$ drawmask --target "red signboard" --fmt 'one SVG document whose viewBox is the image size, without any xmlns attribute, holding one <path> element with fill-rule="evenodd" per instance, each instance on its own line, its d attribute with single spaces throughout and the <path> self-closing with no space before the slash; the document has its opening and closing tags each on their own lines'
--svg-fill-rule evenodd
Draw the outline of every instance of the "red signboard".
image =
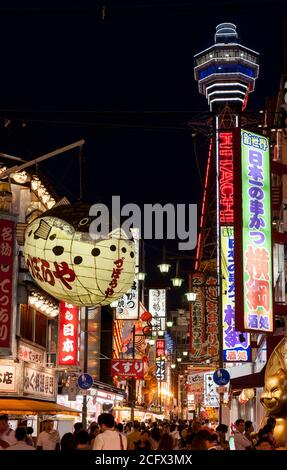
<svg viewBox="0 0 287 470">
<path fill-rule="evenodd" d="M 0 222 L 0 349 L 10 349 L 11 343 L 12 306 L 13 278 L 14 231 L 14 221 L 6 219 L 1 219 Z"/>
<path fill-rule="evenodd" d="M 114 378 L 114 376 L 119 376 L 123 378 L 130 378 L 143 379 L 144 377 L 144 364 L 142 360 L 133 359 L 127 360 L 129 359 L 125 360 L 112 360 L 111 370 L 111 374 Z"/>
<path fill-rule="evenodd" d="M 166 345 L 165 344 L 165 339 L 160 339 L 156 340 L 156 356 L 157 358 L 165 356 Z"/>
<path fill-rule="evenodd" d="M 78 353 L 78 337 L 79 315 L 78 308 L 68 303 L 64 302 L 60 302 L 60 309 L 59 332 L 59 342 L 58 365 L 73 366 L 77 365 Z"/>
<path fill-rule="evenodd" d="M 234 196 L 233 173 L 233 136 L 232 132 L 219 132 L 219 167 L 220 181 L 219 185 L 220 189 L 220 225 L 229 225 L 234 223 Z"/>
</svg>

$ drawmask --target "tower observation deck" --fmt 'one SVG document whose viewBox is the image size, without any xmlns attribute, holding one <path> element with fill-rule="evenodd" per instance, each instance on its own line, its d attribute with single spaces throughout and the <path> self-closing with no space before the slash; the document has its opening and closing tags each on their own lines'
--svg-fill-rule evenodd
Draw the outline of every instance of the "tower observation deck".
<svg viewBox="0 0 287 470">
<path fill-rule="evenodd" d="M 231 23 L 221 23 L 216 27 L 215 38 L 215 44 L 199 53 L 194 56 L 195 63 L 194 72 L 195 80 L 198 81 L 199 92 L 206 96 L 211 111 L 219 109 L 227 104 L 231 107 L 239 111 L 245 109 L 248 94 L 254 90 L 255 82 L 259 72 L 259 53 L 256 52 L 244 46 L 239 43 L 237 30 L 235 25 Z"/>
</svg>

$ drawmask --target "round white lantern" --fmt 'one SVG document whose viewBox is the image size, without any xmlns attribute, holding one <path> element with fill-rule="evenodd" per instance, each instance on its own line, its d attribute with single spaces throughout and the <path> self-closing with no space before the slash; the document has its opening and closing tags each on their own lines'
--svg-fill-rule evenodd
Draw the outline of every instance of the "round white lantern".
<svg viewBox="0 0 287 470">
<path fill-rule="evenodd" d="M 90 237 L 89 228 L 92 219 L 77 208 L 73 210 L 73 206 L 64 206 L 55 208 L 47 212 L 41 217 L 34 220 L 26 229 L 24 250 L 25 260 L 30 273 L 38 285 L 44 290 L 57 299 L 68 302 L 76 306 L 84 306 L 107 305 L 118 299 L 129 290 L 134 280 L 135 274 L 135 253 L 134 242 L 127 237 L 123 231 L 119 229 L 109 234 L 107 239 L 94 240 Z"/>
</svg>

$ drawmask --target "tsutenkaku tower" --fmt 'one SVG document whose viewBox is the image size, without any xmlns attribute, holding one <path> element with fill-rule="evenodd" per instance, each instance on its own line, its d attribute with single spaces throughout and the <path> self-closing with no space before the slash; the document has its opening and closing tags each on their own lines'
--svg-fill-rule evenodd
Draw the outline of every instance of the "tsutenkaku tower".
<svg viewBox="0 0 287 470">
<path fill-rule="evenodd" d="M 219 184 L 219 146 L 220 132 L 229 131 L 240 125 L 240 114 L 246 107 L 249 94 L 255 89 L 255 82 L 259 73 L 259 53 L 240 44 L 235 24 L 229 23 L 220 23 L 216 28 L 213 45 L 195 55 L 194 77 L 198 84 L 199 92 L 206 96 L 213 118 L 214 135 L 210 142 L 208 162 L 206 172 L 204 196 L 197 253 L 196 269 L 209 271 L 214 273 L 219 262 L 219 252 L 217 244 L 219 236 L 220 189 Z"/>
<path fill-rule="evenodd" d="M 194 71 L 195 79 L 198 83 L 199 92 L 206 97 L 210 109 L 213 126 L 213 132 L 210 142 L 198 243 L 195 270 L 202 271 L 215 277 L 217 289 L 218 307 L 216 314 L 218 333 L 214 333 L 214 337 L 218 336 L 218 360 L 220 368 L 226 362 L 247 362 L 250 358 L 250 339 L 248 333 L 241 333 L 235 330 L 235 270 L 234 227 L 236 222 L 234 218 L 234 181 L 236 177 L 234 173 L 234 162 L 236 146 L 235 129 L 241 126 L 241 114 L 246 107 L 249 94 L 255 89 L 255 82 L 259 73 L 259 54 L 239 43 L 236 27 L 233 23 L 221 23 L 216 28 L 214 44 L 196 55 Z M 191 313 L 191 330 L 195 335 L 197 324 Z"/>
</svg>

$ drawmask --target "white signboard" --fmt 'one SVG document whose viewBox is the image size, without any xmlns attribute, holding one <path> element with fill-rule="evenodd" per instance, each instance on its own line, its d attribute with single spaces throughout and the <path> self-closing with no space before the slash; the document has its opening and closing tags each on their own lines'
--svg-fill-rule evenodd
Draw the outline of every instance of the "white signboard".
<svg viewBox="0 0 287 470">
<path fill-rule="evenodd" d="M 8 394 L 12 393 L 16 394 L 17 392 L 17 370 L 16 365 L 10 365 L 0 364 L 0 393 L 6 394 L 7 392 Z"/>
<path fill-rule="evenodd" d="M 24 371 L 23 394 L 38 398 L 49 400 L 56 400 L 57 382 L 55 375 L 55 371 L 51 369 L 34 366 L 24 364 Z"/>
<path fill-rule="evenodd" d="M 33 346 L 20 342 L 18 348 L 18 359 L 28 362 L 39 364 L 43 365 L 45 362 L 45 352 Z"/>
<path fill-rule="evenodd" d="M 153 317 L 151 322 L 152 326 L 155 331 L 165 331 L 166 327 L 166 289 L 149 289 L 149 311 Z"/>
<path fill-rule="evenodd" d="M 115 316 L 116 320 L 137 320 L 139 315 L 139 282 L 138 278 L 139 268 L 139 229 L 132 229 L 132 232 L 135 244 L 135 255 L 136 259 L 135 274 L 135 279 L 132 286 L 129 291 L 125 294 L 117 301 L 116 314 Z"/>
<path fill-rule="evenodd" d="M 217 386 L 213 380 L 213 375 L 214 371 L 212 372 L 208 372 L 204 374 L 204 405 L 207 407 L 219 407 L 220 401 L 219 395 L 216 390 Z"/>
</svg>

